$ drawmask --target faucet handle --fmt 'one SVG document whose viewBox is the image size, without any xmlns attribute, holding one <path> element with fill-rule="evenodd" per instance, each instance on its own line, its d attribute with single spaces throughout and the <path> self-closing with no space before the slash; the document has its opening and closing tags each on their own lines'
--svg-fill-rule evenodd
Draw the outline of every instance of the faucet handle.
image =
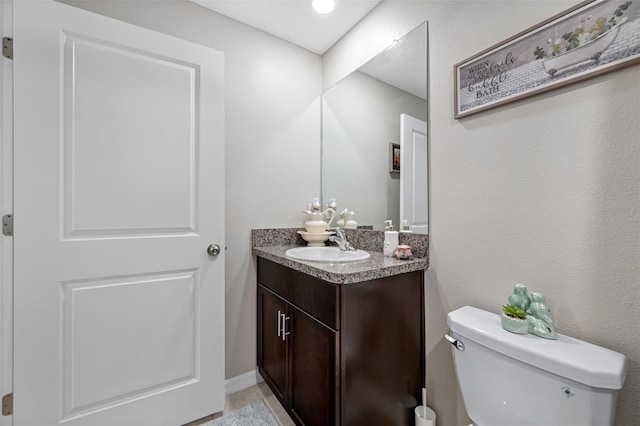
<svg viewBox="0 0 640 426">
<path fill-rule="evenodd" d="M 357 251 L 349 241 L 347 237 L 346 232 L 343 228 L 337 227 L 329 230 L 335 231 L 336 235 L 330 236 L 329 240 L 338 244 L 339 248 L 346 251 Z"/>
<path fill-rule="evenodd" d="M 343 228 L 339 227 L 335 227 L 337 228 L 332 228 L 328 230 L 333 231 L 335 232 L 337 237 L 344 239 L 346 239 L 346 234 Z"/>
<path fill-rule="evenodd" d="M 339 236 L 335 235 L 331 235 L 328 240 L 337 244 L 340 250 L 346 250 L 345 245 L 345 239 Z"/>
</svg>

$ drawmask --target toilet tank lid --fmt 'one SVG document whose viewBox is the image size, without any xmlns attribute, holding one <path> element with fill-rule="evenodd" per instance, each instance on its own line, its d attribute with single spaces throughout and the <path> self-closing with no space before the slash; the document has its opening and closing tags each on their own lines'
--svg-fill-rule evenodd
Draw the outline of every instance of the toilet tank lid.
<svg viewBox="0 0 640 426">
<path fill-rule="evenodd" d="M 622 389 L 626 374 L 626 357 L 612 350 L 560 334 L 557 340 L 546 339 L 531 334 L 521 335 L 509 332 L 502 328 L 500 315 L 469 306 L 465 306 L 449 313 L 447 320 L 450 330 L 459 337 L 463 337 L 510 357 L 555 374 L 592 387 L 608 389 Z"/>
</svg>

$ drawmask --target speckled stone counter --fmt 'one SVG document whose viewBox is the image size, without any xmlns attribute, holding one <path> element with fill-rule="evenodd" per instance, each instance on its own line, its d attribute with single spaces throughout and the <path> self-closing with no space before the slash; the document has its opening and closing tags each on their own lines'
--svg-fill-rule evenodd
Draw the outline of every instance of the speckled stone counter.
<svg viewBox="0 0 640 426">
<path fill-rule="evenodd" d="M 370 258 L 364 261 L 341 263 L 328 263 L 301 261 L 290 259 L 285 254 L 287 249 L 307 245 L 296 232 L 302 229 L 288 228 L 262 229 L 252 230 L 252 241 L 253 251 L 255 255 L 329 282 L 339 284 L 349 284 L 401 274 L 414 271 L 428 269 L 428 236 L 419 234 L 401 234 L 400 244 L 411 243 L 415 259 L 409 260 L 398 260 L 394 258 L 385 257 L 381 251 L 384 238 L 383 232 L 367 230 L 348 230 L 348 238 L 356 248 L 369 252 Z M 404 242 L 403 237 L 409 237 Z"/>
</svg>

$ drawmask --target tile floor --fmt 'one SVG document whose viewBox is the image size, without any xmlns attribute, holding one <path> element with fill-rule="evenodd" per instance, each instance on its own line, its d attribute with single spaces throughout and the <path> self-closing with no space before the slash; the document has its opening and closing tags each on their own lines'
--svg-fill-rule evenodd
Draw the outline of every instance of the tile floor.
<svg viewBox="0 0 640 426">
<path fill-rule="evenodd" d="M 288 415 L 274 394 L 264 381 L 248 388 L 226 396 L 225 399 L 225 405 L 223 413 L 219 413 L 190 423 L 183 426 L 197 426 L 205 423 L 213 419 L 220 417 L 224 414 L 229 414 L 239 409 L 244 406 L 252 403 L 262 398 L 265 403 L 270 409 L 281 426 L 292 426 L 295 424 Z"/>
</svg>

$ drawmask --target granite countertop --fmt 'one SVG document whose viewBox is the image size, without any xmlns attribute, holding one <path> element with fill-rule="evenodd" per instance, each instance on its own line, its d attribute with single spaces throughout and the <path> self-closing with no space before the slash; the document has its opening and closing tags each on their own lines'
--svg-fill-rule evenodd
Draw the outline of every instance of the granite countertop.
<svg viewBox="0 0 640 426">
<path fill-rule="evenodd" d="M 335 284 L 350 284 L 420 270 L 426 269 L 428 263 L 426 258 L 415 258 L 411 260 L 398 260 L 394 258 L 386 257 L 381 252 L 368 251 L 371 257 L 361 261 L 341 263 L 332 263 L 301 261 L 288 258 L 285 254 L 286 250 L 296 247 L 296 245 L 281 246 L 253 247 L 253 253 L 258 256 L 293 269 Z"/>
<path fill-rule="evenodd" d="M 294 260 L 286 257 L 285 253 L 288 249 L 307 245 L 298 233 L 301 228 L 276 228 L 272 229 L 252 229 L 252 248 L 255 255 L 335 284 L 348 284 L 371 280 L 421 270 L 426 270 L 429 264 L 428 253 L 428 235 L 422 234 L 400 235 L 400 243 L 410 245 L 414 255 L 413 260 L 399 260 L 384 256 L 381 251 L 384 238 L 383 232 L 370 230 L 346 230 L 349 239 L 356 248 L 366 251 L 370 254 L 370 258 L 362 261 L 341 263 L 326 263 Z"/>
</svg>

